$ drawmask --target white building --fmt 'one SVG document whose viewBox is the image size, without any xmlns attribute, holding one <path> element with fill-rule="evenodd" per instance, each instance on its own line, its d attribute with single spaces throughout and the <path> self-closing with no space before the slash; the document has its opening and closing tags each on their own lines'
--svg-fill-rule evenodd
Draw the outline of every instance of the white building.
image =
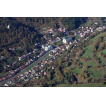
<svg viewBox="0 0 106 106">
<path fill-rule="evenodd" d="M 69 35 L 69 37 L 63 38 L 63 43 L 67 43 L 73 40 L 72 39 Z"/>
<path fill-rule="evenodd" d="M 97 25 L 99 23 L 95 22 L 97 23 L 93 23 Z"/>
<path fill-rule="evenodd" d="M 48 51 L 52 49 L 53 48 L 52 45 L 48 44 L 44 45 L 42 45 L 42 48 L 46 51 Z"/>
<path fill-rule="evenodd" d="M 4 59 L 4 56 L 1 56 L 1 59 Z"/>
<path fill-rule="evenodd" d="M 70 48 L 69 47 L 69 45 L 66 45 L 66 49 Z"/>
<path fill-rule="evenodd" d="M 66 32 L 66 29 L 64 27 L 63 32 Z"/>
<path fill-rule="evenodd" d="M 10 25 L 9 26 L 8 24 L 7 29 L 10 29 Z"/>
<path fill-rule="evenodd" d="M 55 49 L 53 49 L 52 52 L 55 53 L 58 51 Z"/>
<path fill-rule="evenodd" d="M 93 32 L 93 29 L 91 29 L 91 32 Z"/>
<path fill-rule="evenodd" d="M 72 44 L 72 42 L 69 43 Z"/>
</svg>

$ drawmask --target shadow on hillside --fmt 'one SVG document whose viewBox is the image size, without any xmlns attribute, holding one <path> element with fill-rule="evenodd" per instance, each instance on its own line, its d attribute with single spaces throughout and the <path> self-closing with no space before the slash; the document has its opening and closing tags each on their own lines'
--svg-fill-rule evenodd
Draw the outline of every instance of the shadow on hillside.
<svg viewBox="0 0 106 106">
<path fill-rule="evenodd" d="M 43 35 L 38 33 L 37 30 L 33 29 L 35 28 L 28 25 L 23 24 L 23 23 L 18 21 L 15 19 L 11 17 L 8 17 L 8 19 L 13 20 L 19 23 L 17 25 L 16 27 L 19 28 L 19 26 L 21 26 L 28 27 L 31 32 L 35 31 L 33 32 L 35 32 L 42 37 L 43 37 Z"/>
</svg>

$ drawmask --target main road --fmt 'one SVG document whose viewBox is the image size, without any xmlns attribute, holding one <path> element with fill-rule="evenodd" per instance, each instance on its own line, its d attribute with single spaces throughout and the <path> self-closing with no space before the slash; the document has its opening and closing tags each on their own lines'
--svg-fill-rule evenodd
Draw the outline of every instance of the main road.
<svg viewBox="0 0 106 106">
<path fill-rule="evenodd" d="M 0 85 L 2 85 L 2 83 L 4 83 L 5 82 L 6 83 L 8 81 L 12 80 L 13 78 L 15 78 L 16 76 L 19 76 L 21 72 L 22 72 L 24 71 L 27 72 L 28 70 L 26 70 L 28 67 L 30 67 L 32 64 L 35 64 L 36 65 L 41 59 L 45 59 L 47 56 L 46 55 L 49 54 L 53 49 L 50 50 L 50 51 L 47 52 L 47 53 L 42 56 L 39 59 L 29 65 L 30 65 L 23 69 L 20 72 L 14 76 L 6 80 L 5 80 L 4 81 L 0 82 Z M 34 63 L 37 62 L 36 64 Z M 37 61 L 38 61 L 38 62 Z"/>
</svg>

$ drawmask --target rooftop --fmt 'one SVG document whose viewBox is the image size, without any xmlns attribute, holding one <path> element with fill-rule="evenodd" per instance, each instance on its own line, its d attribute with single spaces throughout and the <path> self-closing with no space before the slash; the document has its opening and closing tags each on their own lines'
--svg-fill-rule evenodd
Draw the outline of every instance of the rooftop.
<svg viewBox="0 0 106 106">
<path fill-rule="evenodd" d="M 69 37 L 71 36 L 67 37 L 64 39 L 68 39 L 72 37 Z"/>
</svg>

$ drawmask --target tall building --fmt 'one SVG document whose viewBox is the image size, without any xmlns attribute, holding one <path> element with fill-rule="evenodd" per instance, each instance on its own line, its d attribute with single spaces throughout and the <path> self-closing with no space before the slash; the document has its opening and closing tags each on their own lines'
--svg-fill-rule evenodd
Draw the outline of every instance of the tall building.
<svg viewBox="0 0 106 106">
<path fill-rule="evenodd" d="M 44 45 L 42 45 L 42 48 L 46 51 L 48 51 L 52 49 L 53 48 L 52 45 L 48 44 Z"/>
<path fill-rule="evenodd" d="M 67 43 L 73 40 L 72 39 L 69 35 L 69 37 L 63 38 L 63 43 Z"/>
</svg>

